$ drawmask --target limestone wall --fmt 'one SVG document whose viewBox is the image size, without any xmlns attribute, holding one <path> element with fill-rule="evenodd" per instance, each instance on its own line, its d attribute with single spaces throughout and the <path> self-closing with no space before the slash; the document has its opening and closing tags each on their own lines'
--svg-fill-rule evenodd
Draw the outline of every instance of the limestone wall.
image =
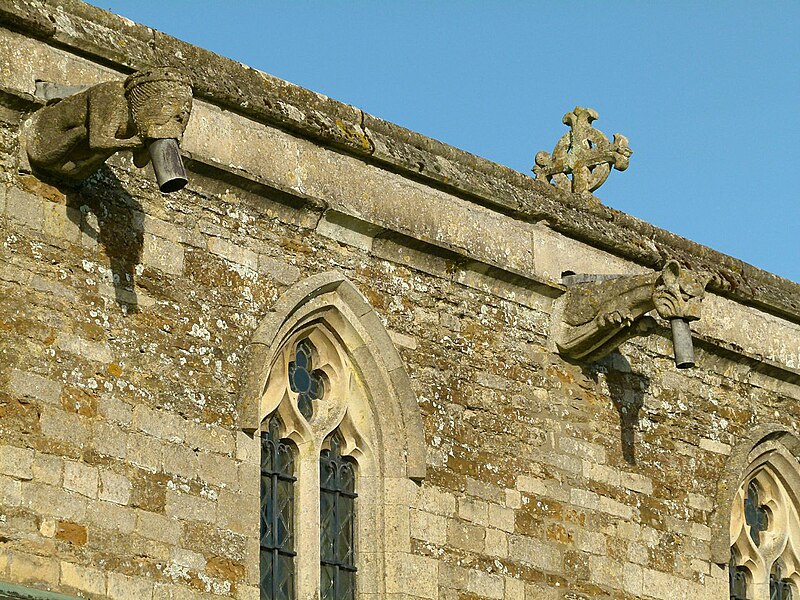
<svg viewBox="0 0 800 600">
<path fill-rule="evenodd" d="M 259 442 L 241 431 L 236 408 L 246 347 L 258 324 L 291 286 L 323 271 L 340 271 L 363 294 L 396 345 L 422 414 L 428 466 L 423 481 L 386 481 L 385 499 L 402 508 L 391 525 L 382 591 L 366 597 L 530 600 L 727 598 L 727 569 L 712 560 L 713 510 L 728 456 L 755 426 L 771 423 L 797 433 L 800 404 L 800 319 L 798 286 L 598 206 L 562 194 L 313 94 L 261 77 L 278 96 L 264 96 L 264 110 L 243 106 L 231 73 L 248 82 L 254 72 L 79 3 L 38 3 L 3 2 L 0 35 L 0 453 L 0 580 L 91 598 L 258 598 Z M 163 196 L 151 176 L 120 154 L 82 186 L 65 186 L 27 173 L 19 141 L 20 122 L 41 104 L 32 95 L 35 79 L 84 85 L 115 78 L 155 58 L 176 61 L 175 48 L 200 87 L 184 145 L 191 183 L 181 192 Z M 656 266 L 656 256 L 678 256 L 717 273 L 697 331 L 698 369 L 675 371 L 666 327 L 630 341 L 600 363 L 571 364 L 555 353 L 549 334 L 562 271 L 639 274 Z M 424 164 L 412 178 L 414 147 Z"/>
</svg>

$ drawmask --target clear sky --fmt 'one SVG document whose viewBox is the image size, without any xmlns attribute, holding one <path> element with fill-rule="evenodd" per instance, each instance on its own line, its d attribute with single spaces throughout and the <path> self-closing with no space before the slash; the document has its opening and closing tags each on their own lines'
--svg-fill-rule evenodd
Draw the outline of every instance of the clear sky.
<svg viewBox="0 0 800 600">
<path fill-rule="evenodd" d="M 585 2 L 365 0 L 292 1 L 244 0 L 92 0 L 94 4 L 427 135 L 528 174 L 538 150 L 550 151 L 566 129 L 560 118 L 577 105 L 595 108 L 601 117 L 594 125 L 610 137 L 614 132 L 626 135 L 634 152 L 627 172 L 613 172 L 596 194 L 605 204 L 800 283 L 800 4 L 797 0 L 778 2 Z"/>
</svg>

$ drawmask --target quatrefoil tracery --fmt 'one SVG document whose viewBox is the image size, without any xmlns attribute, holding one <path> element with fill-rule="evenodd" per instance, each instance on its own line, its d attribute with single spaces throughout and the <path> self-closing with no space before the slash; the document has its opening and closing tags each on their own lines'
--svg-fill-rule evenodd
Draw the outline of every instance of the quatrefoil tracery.
<svg viewBox="0 0 800 600">
<path fill-rule="evenodd" d="M 313 414 L 313 401 L 322 399 L 325 390 L 324 375 L 322 371 L 313 367 L 313 348 L 308 339 L 304 339 L 297 343 L 295 354 L 295 360 L 290 362 L 288 366 L 288 374 L 290 387 L 292 391 L 298 394 L 298 408 L 303 417 L 310 419 Z"/>
<path fill-rule="evenodd" d="M 744 501 L 744 509 L 745 521 L 749 528 L 750 536 L 756 546 L 760 546 L 761 542 L 761 533 L 767 531 L 769 524 L 769 519 L 768 512 L 765 506 L 759 503 L 759 499 L 758 488 L 755 481 L 751 481 L 747 489 L 747 495 Z"/>
</svg>

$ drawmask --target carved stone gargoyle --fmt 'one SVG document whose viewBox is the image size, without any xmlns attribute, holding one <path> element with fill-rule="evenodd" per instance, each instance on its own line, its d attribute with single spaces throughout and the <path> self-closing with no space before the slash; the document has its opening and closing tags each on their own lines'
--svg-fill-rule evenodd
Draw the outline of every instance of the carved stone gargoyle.
<svg viewBox="0 0 800 600">
<path fill-rule="evenodd" d="M 575 359 L 596 360 L 609 353 L 627 339 L 637 334 L 636 326 L 642 317 L 653 309 L 671 324 L 676 366 L 680 368 L 694 367 L 694 354 L 688 322 L 700 319 L 700 306 L 710 274 L 683 269 L 676 261 L 670 260 L 660 272 L 640 275 L 622 276 L 565 276 L 565 283 L 572 284 L 562 299 L 561 314 L 554 326 L 555 342 L 560 354 Z"/>
<path fill-rule="evenodd" d="M 151 160 L 162 192 L 177 191 L 186 185 L 187 179 L 178 148 L 190 115 L 192 104 L 191 82 L 181 71 L 168 67 L 158 67 L 133 73 L 124 81 L 104 82 L 64 98 L 56 98 L 34 113 L 25 124 L 25 140 L 28 159 L 34 171 L 74 181 L 80 181 L 91 175 L 110 157 L 118 151 L 133 150 L 135 166 L 143 167 Z"/>
</svg>

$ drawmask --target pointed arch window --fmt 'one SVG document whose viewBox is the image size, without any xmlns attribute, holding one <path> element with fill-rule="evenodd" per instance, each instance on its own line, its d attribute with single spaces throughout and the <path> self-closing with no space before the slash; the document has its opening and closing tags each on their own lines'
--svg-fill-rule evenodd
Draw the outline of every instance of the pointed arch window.
<svg viewBox="0 0 800 600">
<path fill-rule="evenodd" d="M 280 355 L 271 393 L 281 400 L 262 426 L 262 479 L 261 600 L 293 600 L 304 592 L 294 590 L 298 585 L 308 592 L 310 578 L 300 576 L 318 568 L 319 600 L 355 600 L 357 570 L 356 494 L 359 460 L 370 462 L 371 451 L 362 430 L 369 434 L 369 420 L 359 416 L 358 400 L 365 392 L 351 371 L 348 358 L 335 337 L 327 335 L 323 327 L 315 327 L 292 337 Z M 320 516 L 318 520 L 309 519 L 295 520 L 294 513 L 310 515 L 312 510 Z M 293 441 L 281 438 L 281 432 Z"/>
<path fill-rule="evenodd" d="M 799 600 L 798 587 L 800 580 L 800 514 L 798 510 L 797 494 L 800 475 L 795 459 L 773 450 L 759 457 L 750 468 L 735 498 L 731 518 L 731 560 L 729 570 L 730 600 Z"/>
<path fill-rule="evenodd" d="M 237 404 L 241 429 L 248 435 L 272 430 L 271 419 L 279 416 L 280 427 L 276 438 L 293 450 L 293 545 L 283 554 L 292 556 L 293 586 L 284 586 L 295 599 L 328 598 L 352 600 L 356 597 L 389 597 L 407 592 L 402 583 L 386 575 L 400 548 L 409 543 L 408 533 L 391 525 L 406 515 L 418 481 L 425 477 L 426 447 L 420 411 L 402 359 L 382 322 L 358 289 L 338 272 L 330 271 L 306 278 L 286 291 L 263 319 L 248 344 Z M 271 596 L 264 581 L 262 600 Z"/>
</svg>

